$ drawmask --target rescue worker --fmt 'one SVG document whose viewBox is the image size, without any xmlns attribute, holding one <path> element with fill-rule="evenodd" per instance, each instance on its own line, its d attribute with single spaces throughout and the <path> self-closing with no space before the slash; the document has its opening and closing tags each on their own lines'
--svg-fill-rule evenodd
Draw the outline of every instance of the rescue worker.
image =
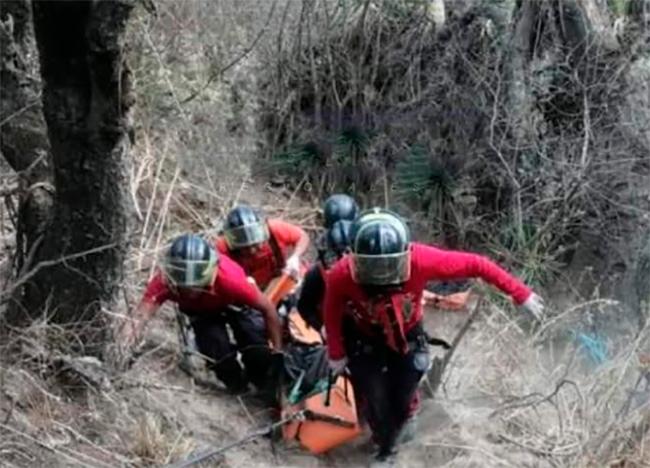
<svg viewBox="0 0 650 468">
<path fill-rule="evenodd" d="M 327 230 L 331 229 L 335 222 L 342 220 L 353 221 L 359 215 L 359 208 L 355 200 L 347 194 L 333 194 L 324 202 L 323 209 L 324 225 Z"/>
<path fill-rule="evenodd" d="M 299 277 L 302 272 L 301 256 L 306 252 L 310 242 L 307 234 L 301 227 L 276 219 L 265 220 L 257 211 L 247 205 L 239 205 L 228 213 L 224 228 L 224 233 L 216 240 L 216 246 L 218 251 L 229 256 L 242 267 L 246 274 L 254 279 L 260 289 L 264 290 L 274 278 L 281 275 L 283 271 L 289 273 L 295 277 Z"/>
<path fill-rule="evenodd" d="M 177 303 L 180 312 L 189 316 L 199 351 L 210 359 L 209 366 L 230 391 L 237 394 L 246 391 L 250 380 L 258 389 L 264 389 L 272 360 L 272 351 L 268 344 L 269 339 L 274 351 L 281 351 L 281 328 L 276 308 L 247 277 L 242 268 L 226 256 L 218 253 L 211 244 L 199 236 L 188 234 L 175 238 L 166 252 L 162 266 L 149 281 L 140 303 L 123 329 L 123 346 L 130 347 L 139 340 L 147 323 L 167 300 Z M 230 326 L 236 345 L 231 344 L 226 325 Z M 240 351 L 245 371 L 237 360 L 237 351 Z"/>
<path fill-rule="evenodd" d="M 352 222 L 348 220 L 337 220 L 328 230 L 325 234 L 326 248 L 317 261 L 305 275 L 299 299 L 297 305 L 297 309 L 306 323 L 323 334 L 322 308 L 325 292 L 325 278 L 327 270 L 338 260 L 343 257 L 350 245 L 349 233 Z"/>
<path fill-rule="evenodd" d="M 326 259 L 322 258 L 332 253 L 328 250 L 327 235 L 329 231 L 336 222 L 341 220 L 352 221 L 359 215 L 359 208 L 355 200 L 347 194 L 333 194 L 324 201 L 323 208 L 323 219 L 325 230 L 324 234 L 318 239 L 316 244 L 318 259 L 323 263 Z"/>
<path fill-rule="evenodd" d="M 408 227 L 399 216 L 386 210 L 375 208 L 358 217 L 351 229 L 351 252 L 336 263 L 328 273 L 326 284 L 325 319 L 330 369 L 335 376 L 348 368 L 355 391 L 363 402 L 363 415 L 367 420 L 378 448 L 377 460 L 390 460 L 395 452 L 396 442 L 405 423 L 417 411 L 418 401 L 417 387 L 431 361 L 422 322 L 422 296 L 427 281 L 478 277 L 511 296 L 514 301 L 539 317 L 543 311 L 543 301 L 530 288 L 485 257 L 467 252 L 447 251 L 411 241 Z"/>
</svg>

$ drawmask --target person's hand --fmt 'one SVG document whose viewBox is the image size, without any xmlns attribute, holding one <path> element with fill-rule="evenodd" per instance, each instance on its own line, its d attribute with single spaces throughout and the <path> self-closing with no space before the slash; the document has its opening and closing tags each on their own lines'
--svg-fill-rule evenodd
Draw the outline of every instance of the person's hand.
<svg viewBox="0 0 650 468">
<path fill-rule="evenodd" d="M 297 279 L 300 275 L 301 265 L 300 258 L 295 255 L 291 255 L 286 261 L 284 271 L 293 277 Z"/>
<path fill-rule="evenodd" d="M 534 292 L 530 294 L 530 295 L 522 305 L 522 307 L 532 314 L 535 318 L 540 323 L 544 321 L 544 311 L 545 307 L 543 299 Z"/>
<path fill-rule="evenodd" d="M 347 356 L 337 360 L 333 359 L 329 359 L 328 362 L 329 368 L 331 372 L 333 377 L 335 377 L 343 373 L 347 367 L 348 361 Z"/>
<path fill-rule="evenodd" d="M 422 306 L 436 305 L 439 296 L 425 289 L 423 292 L 421 302 Z"/>
</svg>

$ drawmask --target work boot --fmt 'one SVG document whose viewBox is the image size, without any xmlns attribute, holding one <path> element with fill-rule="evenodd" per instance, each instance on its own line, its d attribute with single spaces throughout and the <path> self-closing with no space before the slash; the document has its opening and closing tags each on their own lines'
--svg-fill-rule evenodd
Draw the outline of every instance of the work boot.
<svg viewBox="0 0 650 468">
<path fill-rule="evenodd" d="M 397 452 L 393 449 L 380 449 L 375 456 L 373 460 L 370 465 L 371 468 L 382 468 L 395 467 L 396 465 Z"/>
<path fill-rule="evenodd" d="M 415 415 L 409 417 L 403 425 L 397 438 L 396 443 L 398 445 L 404 444 L 412 441 L 415 437 L 417 429 L 417 419 Z"/>
</svg>

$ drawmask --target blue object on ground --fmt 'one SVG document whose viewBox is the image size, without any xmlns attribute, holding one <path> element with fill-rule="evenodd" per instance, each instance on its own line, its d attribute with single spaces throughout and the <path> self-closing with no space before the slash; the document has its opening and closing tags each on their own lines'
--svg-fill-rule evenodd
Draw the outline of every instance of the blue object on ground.
<svg viewBox="0 0 650 468">
<path fill-rule="evenodd" d="M 581 333 L 577 333 L 575 336 L 582 348 L 584 348 L 594 363 L 598 365 L 602 364 L 607 361 L 608 358 L 607 347 L 603 339 L 597 335 Z"/>
</svg>

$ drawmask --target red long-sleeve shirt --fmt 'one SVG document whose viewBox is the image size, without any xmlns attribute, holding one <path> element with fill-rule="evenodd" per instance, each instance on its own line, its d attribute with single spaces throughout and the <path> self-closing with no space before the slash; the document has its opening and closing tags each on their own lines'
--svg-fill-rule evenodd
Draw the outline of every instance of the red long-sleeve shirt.
<svg viewBox="0 0 650 468">
<path fill-rule="evenodd" d="M 411 276 L 399 291 L 394 292 L 391 296 L 400 295 L 400 301 L 408 306 L 401 308 L 404 329 L 406 333 L 422 319 L 422 296 L 426 283 L 433 280 L 447 280 L 474 277 L 480 278 L 511 296 L 516 304 L 522 304 L 531 294 L 530 288 L 485 257 L 471 253 L 445 250 L 414 242 L 411 247 Z M 366 295 L 361 287 L 353 281 L 350 269 L 351 256 L 345 256 L 334 265 L 327 275 L 325 302 L 324 308 L 325 314 L 324 320 L 328 339 L 328 351 L 331 359 L 342 359 L 345 355 L 342 331 L 343 317 L 347 314 L 352 316 L 361 331 L 368 330 L 374 325 L 379 325 L 371 304 L 371 299 Z"/>
<path fill-rule="evenodd" d="M 215 313 L 230 305 L 256 307 L 260 300 L 261 292 L 253 285 L 249 283 L 243 269 L 236 263 L 223 254 L 219 260 L 217 273 L 208 287 L 204 289 L 178 290 L 170 287 L 161 271 L 156 272 L 149 282 L 143 296 L 143 301 L 151 304 L 160 305 L 169 300 L 177 303 L 179 308 L 187 313 L 196 314 Z"/>
<path fill-rule="evenodd" d="M 257 251 L 253 254 L 244 255 L 236 251 L 230 251 L 224 236 L 220 236 L 216 241 L 215 246 L 220 253 L 227 255 L 241 266 L 248 275 L 253 277 L 260 289 L 264 290 L 274 277 L 278 276 L 284 267 L 284 263 L 305 233 L 299 226 L 276 219 L 269 219 L 267 223 L 271 239 L 259 245 Z M 271 244 L 272 242 L 276 243 L 281 259 L 275 257 L 275 253 Z"/>
</svg>

